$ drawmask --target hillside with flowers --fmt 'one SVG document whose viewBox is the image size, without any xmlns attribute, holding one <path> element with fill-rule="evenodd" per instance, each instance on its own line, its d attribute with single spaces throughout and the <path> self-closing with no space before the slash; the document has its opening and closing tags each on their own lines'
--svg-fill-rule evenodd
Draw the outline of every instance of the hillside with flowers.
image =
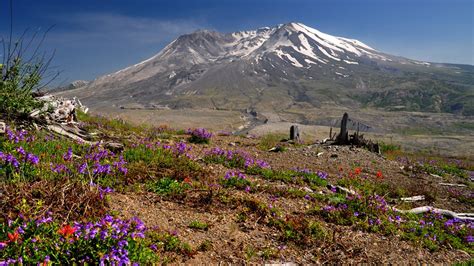
<svg viewBox="0 0 474 266">
<path fill-rule="evenodd" d="M 224 262 L 229 263 L 358 263 L 362 262 L 439 263 L 472 262 L 474 223 L 468 213 L 473 211 L 472 161 L 428 157 L 417 154 L 405 154 L 398 150 L 387 151 L 383 156 L 355 147 L 281 141 L 282 136 L 268 135 L 258 138 L 251 136 L 235 136 L 227 132 L 210 132 L 204 129 L 177 130 L 167 127 L 134 126 L 120 121 L 78 113 L 79 126 L 94 134 L 95 139 L 84 142 L 73 140 L 44 129 L 36 130 L 11 121 L 0 138 L 0 264 L 118 264 L 187 263 L 196 264 Z M 432 206 L 431 210 L 417 214 L 404 211 L 423 206 Z M 113 150 L 102 144 L 111 140 L 122 143 L 123 147 Z M 421 201 L 403 200 L 418 195 L 424 196 Z M 279 146 L 277 152 L 267 151 L 271 146 Z M 459 186 L 442 186 L 442 182 Z"/>
<path fill-rule="evenodd" d="M 76 99 L 57 98 L 40 92 L 42 78 L 46 76 L 49 63 L 42 57 L 23 62 L 25 42 L 9 42 L 4 64 L 0 64 L 0 265 L 116 265 L 252 263 L 340 264 L 365 263 L 435 264 L 473 263 L 474 248 L 474 164 L 471 158 L 448 158 L 405 152 L 395 145 L 381 144 L 382 155 L 351 145 L 334 145 L 323 142 L 287 140 L 287 136 L 265 134 L 259 137 L 222 131 L 211 132 L 203 127 L 184 129 L 174 128 L 173 124 L 160 126 L 138 125 L 87 113 L 88 109 Z M 341 139 L 349 137 L 341 125 Z"/>
</svg>

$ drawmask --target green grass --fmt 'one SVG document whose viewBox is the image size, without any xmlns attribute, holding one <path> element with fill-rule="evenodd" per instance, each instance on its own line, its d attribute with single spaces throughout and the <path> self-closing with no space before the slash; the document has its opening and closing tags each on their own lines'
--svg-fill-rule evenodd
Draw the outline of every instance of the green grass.
<svg viewBox="0 0 474 266">
<path fill-rule="evenodd" d="M 171 196 L 175 196 L 183 194 L 186 190 L 190 188 L 190 185 L 185 183 L 179 182 L 176 180 L 169 178 L 166 177 L 155 181 L 151 181 L 147 183 L 146 184 L 146 188 L 150 191 L 160 195 Z"/>
<path fill-rule="evenodd" d="M 379 143 L 380 147 L 380 151 L 383 153 L 390 152 L 399 151 L 401 150 L 401 146 L 400 145 L 384 143 L 385 142 L 381 142 Z"/>
<path fill-rule="evenodd" d="M 453 123 L 452 126 L 456 128 L 470 130 L 470 131 L 474 131 L 474 122 L 455 122 L 457 123 Z"/>
<path fill-rule="evenodd" d="M 260 141 L 257 147 L 261 150 L 266 151 L 274 147 L 277 147 L 281 142 L 283 140 L 287 138 L 288 138 L 288 136 L 284 134 L 283 134 L 270 133 L 263 136 L 259 139 Z"/>
<path fill-rule="evenodd" d="M 207 223 L 195 220 L 196 221 L 192 221 L 188 226 L 189 228 L 201 230 L 207 231 L 209 229 L 209 225 Z"/>
</svg>

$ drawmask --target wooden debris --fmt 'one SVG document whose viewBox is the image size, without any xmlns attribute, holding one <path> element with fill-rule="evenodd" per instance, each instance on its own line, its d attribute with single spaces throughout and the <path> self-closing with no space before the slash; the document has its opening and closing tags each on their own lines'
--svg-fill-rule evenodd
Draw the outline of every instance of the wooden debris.
<svg viewBox="0 0 474 266">
<path fill-rule="evenodd" d="M 430 206 L 421 206 L 423 207 L 419 207 L 408 210 L 401 210 L 394 207 L 391 207 L 392 210 L 401 213 L 420 214 L 428 212 L 433 212 L 441 214 L 452 218 L 456 218 L 462 220 L 470 220 L 474 221 L 474 213 L 458 213 L 448 210 L 435 208 Z"/>
<path fill-rule="evenodd" d="M 349 117 L 347 113 L 344 113 L 343 117 L 342 117 L 340 130 L 339 134 L 336 138 L 336 143 L 339 145 L 346 145 L 350 144 L 349 141 L 349 137 L 347 127 L 347 122 Z"/>
<path fill-rule="evenodd" d="M 425 196 L 423 195 L 417 195 L 419 196 L 408 197 L 402 198 L 399 200 L 406 202 L 422 201 L 425 200 Z"/>
<path fill-rule="evenodd" d="M 295 142 L 299 142 L 300 140 L 300 134 L 298 126 L 294 125 L 293 124 L 290 128 L 290 140 L 291 140 Z"/>
<path fill-rule="evenodd" d="M 66 130 L 59 125 L 47 125 L 46 128 L 51 131 L 61 135 L 72 139 L 77 141 L 91 145 L 95 145 L 98 143 L 85 140 L 79 136 L 73 133 Z"/>
<path fill-rule="evenodd" d="M 371 141 L 372 140 L 365 140 L 363 134 L 359 134 L 359 122 L 357 122 L 357 131 L 350 135 L 348 130 L 347 125 L 349 118 L 348 114 L 344 112 L 341 122 L 341 126 L 340 131 L 335 140 L 333 144 L 336 145 L 352 145 L 358 147 L 363 147 L 372 152 L 379 154 L 381 153 L 379 144 Z"/>
<path fill-rule="evenodd" d="M 109 143 L 105 143 L 104 148 L 105 148 L 115 153 L 119 153 L 119 152 L 123 151 L 124 147 L 125 146 L 121 143 L 111 142 L 107 142 Z"/>
<path fill-rule="evenodd" d="M 268 150 L 268 152 L 283 152 L 284 150 L 284 148 L 280 146 L 275 146 L 277 147 L 273 147 Z"/>
<path fill-rule="evenodd" d="M 419 214 L 429 212 L 433 212 L 441 214 L 452 218 L 456 218 L 462 220 L 467 220 L 474 221 L 474 213 L 458 213 L 448 210 L 435 208 L 431 206 L 424 206 L 415 208 L 408 210 L 402 210 L 398 209 L 395 207 L 389 206 L 390 209 L 396 212 L 403 213 Z M 349 189 L 339 186 L 333 186 L 330 184 L 328 184 L 327 188 L 333 188 L 335 187 L 337 191 L 341 191 L 351 195 L 357 195 L 357 193 L 353 190 Z"/>
<path fill-rule="evenodd" d="M 439 185 L 446 186 L 461 187 L 466 187 L 466 185 L 464 184 L 446 183 L 439 183 Z"/>
<path fill-rule="evenodd" d="M 6 126 L 5 122 L 1 122 L 0 120 L 0 134 L 4 134 L 6 131 Z"/>
</svg>

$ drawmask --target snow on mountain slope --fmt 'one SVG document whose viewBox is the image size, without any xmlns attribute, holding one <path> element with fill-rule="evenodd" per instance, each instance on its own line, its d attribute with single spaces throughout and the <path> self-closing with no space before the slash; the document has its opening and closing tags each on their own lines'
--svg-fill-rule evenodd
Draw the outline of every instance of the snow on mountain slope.
<svg viewBox="0 0 474 266">
<path fill-rule="evenodd" d="M 380 99 L 381 105 L 385 106 L 382 99 L 389 95 L 394 106 L 402 106 L 402 100 L 398 100 L 401 95 L 409 101 L 417 94 L 420 102 L 430 102 L 440 98 L 431 96 L 428 89 L 422 92 L 407 92 L 406 87 L 418 89 L 427 88 L 425 81 L 431 79 L 435 72 L 440 72 L 449 81 L 459 79 L 461 83 L 470 78 L 463 76 L 459 77 L 453 76 L 463 72 L 455 67 L 441 64 L 432 64 L 383 53 L 357 40 L 329 35 L 300 23 L 289 23 L 252 30 L 235 32 L 226 34 L 207 30 L 200 30 L 193 33 L 180 36 L 151 58 L 111 74 L 100 77 L 81 88 L 65 92 L 63 96 L 77 96 L 90 106 L 112 102 L 118 106 L 129 105 L 150 107 L 157 106 L 168 106 L 172 108 L 188 108 L 193 107 L 241 109 L 252 107 L 258 102 L 260 107 L 264 109 L 278 108 L 297 102 L 306 102 L 315 106 L 323 102 L 336 100 L 354 104 L 355 99 L 348 96 L 353 91 L 358 91 L 358 97 L 368 91 L 377 90 L 386 83 L 391 91 L 400 88 L 400 92 L 372 94 L 374 99 Z M 438 110 L 437 103 L 429 105 Z M 416 104 L 412 104 L 413 108 L 418 108 Z M 442 97 L 448 97 L 446 92 Z"/>
<path fill-rule="evenodd" d="M 204 30 L 181 36 L 168 45 L 156 55 L 144 61 L 111 74 L 99 78 L 93 83 L 100 84 L 120 80 L 126 83 L 136 82 L 164 72 L 170 73 L 176 69 L 196 65 L 216 64 L 242 59 L 259 61 L 266 55 L 272 53 L 293 66 L 300 68 L 309 64 L 327 64 L 332 61 L 341 62 L 347 64 L 358 64 L 358 60 L 363 57 L 380 60 L 391 60 L 381 53 L 361 42 L 356 40 L 333 36 L 299 23 L 279 24 L 273 28 L 267 27 L 249 31 L 242 31 L 226 34 Z M 293 53 L 299 53 L 296 57 Z"/>
</svg>

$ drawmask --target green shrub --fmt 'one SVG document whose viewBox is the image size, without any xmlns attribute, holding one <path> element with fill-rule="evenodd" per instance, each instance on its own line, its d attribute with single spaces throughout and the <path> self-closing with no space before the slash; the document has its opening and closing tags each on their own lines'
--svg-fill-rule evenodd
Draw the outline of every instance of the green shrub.
<svg viewBox="0 0 474 266">
<path fill-rule="evenodd" d="M 169 178 L 162 178 L 162 179 L 155 181 L 150 182 L 146 185 L 148 190 L 155 193 L 162 195 L 167 195 L 174 196 L 179 195 L 185 192 L 190 186 L 190 185 L 185 183 L 181 183 L 173 179 Z"/>
<path fill-rule="evenodd" d="M 194 229 L 203 230 L 207 231 L 209 227 L 209 225 L 207 223 L 198 221 L 193 221 L 187 226 L 190 228 Z"/>
<path fill-rule="evenodd" d="M 380 145 L 380 151 L 383 153 L 396 151 L 400 151 L 402 146 L 393 144 L 389 144 L 382 142 L 378 144 Z"/>
<path fill-rule="evenodd" d="M 260 143 L 258 144 L 258 148 L 262 150 L 266 151 L 274 147 L 275 147 L 287 137 L 286 135 L 282 134 L 281 134 L 270 133 L 265 135 L 260 138 Z M 281 151 L 285 151 L 283 149 L 283 147 Z"/>
<path fill-rule="evenodd" d="M 39 83 L 41 79 L 40 73 L 41 65 L 31 65 L 23 63 L 21 58 L 16 58 L 10 62 L 14 64 L 7 66 L 0 65 L 0 71 L 1 75 L 0 80 L 0 112 L 4 115 L 6 119 L 12 119 L 16 117 L 22 117 L 26 115 L 36 108 L 42 107 L 42 103 L 38 101 L 33 97 L 31 92 Z"/>
</svg>

